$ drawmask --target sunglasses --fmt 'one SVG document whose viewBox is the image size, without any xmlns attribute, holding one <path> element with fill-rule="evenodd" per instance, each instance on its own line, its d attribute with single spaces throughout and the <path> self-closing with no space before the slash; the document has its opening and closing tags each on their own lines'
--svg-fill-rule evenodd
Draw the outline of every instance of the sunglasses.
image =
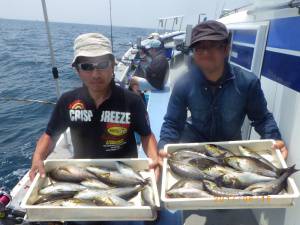
<svg viewBox="0 0 300 225">
<path fill-rule="evenodd" d="M 220 49 L 224 48 L 226 45 L 225 43 L 221 42 L 208 42 L 204 43 L 199 43 L 193 48 L 194 52 L 200 53 L 204 51 L 204 50 L 209 51 L 217 50 Z"/>
<path fill-rule="evenodd" d="M 81 69 L 79 70 L 90 72 L 96 69 L 100 70 L 104 70 L 108 68 L 110 65 L 111 67 L 111 61 L 107 60 L 109 61 L 105 61 L 97 63 L 78 63 L 77 65 L 78 69 Z"/>
</svg>

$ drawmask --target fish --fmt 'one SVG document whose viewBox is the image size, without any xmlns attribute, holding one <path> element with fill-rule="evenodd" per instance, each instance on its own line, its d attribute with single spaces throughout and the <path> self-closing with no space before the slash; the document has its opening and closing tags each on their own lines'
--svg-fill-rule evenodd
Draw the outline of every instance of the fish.
<svg viewBox="0 0 300 225">
<path fill-rule="evenodd" d="M 221 146 L 216 145 L 212 144 L 205 144 L 204 147 L 206 151 L 207 154 L 212 157 L 221 158 L 232 156 L 234 156 L 234 154 L 229 150 Z"/>
<path fill-rule="evenodd" d="M 220 160 L 214 157 L 212 157 L 208 156 L 203 153 L 193 149 L 179 149 L 169 154 L 171 155 L 170 157 L 174 160 L 180 161 L 187 162 L 192 159 L 207 159 L 215 162 L 216 163 L 220 163 Z"/>
<path fill-rule="evenodd" d="M 287 178 L 291 175 L 300 170 L 295 169 L 295 165 L 294 165 L 290 167 L 279 177 L 279 178 L 273 181 L 257 183 L 249 186 L 245 190 L 253 192 L 256 195 L 272 195 L 280 193 L 280 192 L 284 187 L 286 183 Z"/>
<path fill-rule="evenodd" d="M 66 193 L 54 195 L 38 195 L 37 199 L 33 202 L 33 205 L 37 205 L 48 202 L 57 200 L 68 199 L 72 198 L 74 195 L 74 193 L 72 192 L 70 193 Z"/>
<path fill-rule="evenodd" d="M 153 208 L 156 207 L 154 196 L 154 193 L 152 187 L 148 184 L 147 184 L 142 191 L 142 198 L 144 205 L 148 205 Z"/>
<path fill-rule="evenodd" d="M 139 174 L 135 171 L 131 167 L 120 161 L 116 161 L 118 162 L 115 162 L 117 170 L 121 173 L 125 175 L 135 177 L 136 179 L 141 181 L 141 183 L 145 183 L 145 179 Z"/>
<path fill-rule="evenodd" d="M 103 168 L 95 167 L 87 167 L 87 170 L 95 175 L 101 180 L 106 183 L 117 186 L 134 186 L 140 184 L 144 184 L 148 182 L 148 180 L 147 179 L 142 181 L 138 178 L 135 177 L 137 176 L 126 175 L 121 173 L 117 171 L 107 169 Z"/>
<path fill-rule="evenodd" d="M 189 160 L 188 163 L 202 170 L 208 167 L 209 167 L 213 166 L 217 164 L 216 162 L 206 158 L 196 158 Z"/>
<path fill-rule="evenodd" d="M 208 192 L 209 193 L 215 196 L 229 197 L 232 196 L 252 196 L 254 195 L 251 191 L 238 189 L 222 187 L 218 187 L 216 183 L 208 180 L 203 180 L 203 183 L 205 188 Z"/>
<path fill-rule="evenodd" d="M 86 179 L 88 180 L 81 181 L 80 184 L 88 188 L 106 189 L 110 189 L 112 187 L 102 182 L 97 179 Z"/>
<path fill-rule="evenodd" d="M 85 169 L 80 167 L 68 165 L 69 166 L 63 166 L 56 168 L 53 170 L 49 172 L 49 177 L 57 181 L 72 182 L 80 182 L 87 179 L 97 179 L 97 177 L 89 172 Z"/>
<path fill-rule="evenodd" d="M 203 182 L 200 180 L 186 179 L 182 179 L 178 181 L 174 184 L 173 184 L 169 190 L 181 188 L 195 188 L 201 190 L 203 190 Z"/>
<path fill-rule="evenodd" d="M 278 168 L 269 161 L 259 154 L 252 150 L 244 146 L 239 145 L 238 147 L 240 152 L 242 156 L 246 156 L 256 158 L 269 166 L 272 170 L 272 171 L 276 172 L 280 169 Z"/>
<path fill-rule="evenodd" d="M 274 177 L 278 177 L 281 172 L 281 170 L 276 172 L 274 172 L 270 166 L 257 159 L 252 157 L 242 156 L 232 156 L 224 158 L 224 162 L 228 165 L 232 167 L 237 170 L 246 172 L 250 172 L 258 174 L 265 176 Z"/>
<path fill-rule="evenodd" d="M 64 194 L 73 193 L 75 194 L 76 192 L 81 191 L 87 189 L 85 186 L 79 184 L 63 182 L 56 182 L 58 183 L 51 184 L 39 190 L 39 194 L 42 195 L 60 195 Z"/>
<path fill-rule="evenodd" d="M 201 170 L 197 167 L 188 163 L 184 163 L 179 161 L 171 160 L 169 157 L 168 162 L 168 163 L 172 172 L 177 175 L 185 178 L 196 179 L 196 180 L 203 179 L 213 179 L 212 177 L 206 174 Z"/>
<path fill-rule="evenodd" d="M 92 189 L 88 189 L 77 193 L 74 197 L 76 199 L 84 200 L 95 201 L 97 205 L 110 206 L 128 206 L 132 205 L 132 204 L 120 197 L 116 195 L 115 195 L 107 190 L 100 190 Z"/>
<path fill-rule="evenodd" d="M 107 195 L 109 196 L 99 196 L 94 199 L 97 205 L 108 206 L 125 206 L 123 207 L 133 206 L 133 204 L 132 203 L 125 200 L 117 196 L 111 195 Z"/>
<path fill-rule="evenodd" d="M 45 206 L 47 205 L 52 206 L 56 206 L 69 207 L 73 207 L 92 206 L 96 206 L 96 204 L 92 201 L 76 199 L 71 198 L 69 199 L 60 199 L 49 201 L 42 203 L 41 203 L 38 205 Z"/>
<path fill-rule="evenodd" d="M 188 188 L 184 187 L 180 187 L 182 188 L 177 188 L 168 190 L 166 193 L 168 197 L 173 198 L 194 198 L 209 197 L 213 197 L 212 195 L 206 192 L 206 191 L 191 187 Z"/>
<path fill-rule="evenodd" d="M 215 179 L 221 176 L 232 173 L 236 172 L 237 171 L 227 166 L 223 166 L 216 164 L 211 166 L 210 166 L 203 169 L 202 171 L 208 175 L 214 178 Z"/>
<path fill-rule="evenodd" d="M 221 185 L 227 187 L 235 188 L 239 189 L 243 189 L 251 185 L 259 182 L 263 182 L 272 181 L 276 179 L 275 177 L 270 177 L 264 176 L 257 174 L 249 172 L 244 172 L 237 171 L 233 172 L 227 173 L 216 178 L 215 182 L 219 185 Z"/>
<path fill-rule="evenodd" d="M 128 200 L 136 196 L 144 187 L 145 186 L 139 185 L 138 185 L 134 187 L 126 187 L 114 188 L 106 190 L 94 189 L 87 189 L 79 192 L 73 197 L 76 198 L 86 200 L 90 200 L 94 199 L 98 196 L 106 195 L 104 196 L 110 195 L 114 195 L 126 200 Z"/>
<path fill-rule="evenodd" d="M 128 200 L 134 197 L 141 191 L 145 188 L 145 185 L 137 185 L 133 187 L 123 187 L 115 188 L 108 190 L 107 191 L 108 195 L 109 194 L 115 195 L 122 198 L 126 200 Z"/>
</svg>

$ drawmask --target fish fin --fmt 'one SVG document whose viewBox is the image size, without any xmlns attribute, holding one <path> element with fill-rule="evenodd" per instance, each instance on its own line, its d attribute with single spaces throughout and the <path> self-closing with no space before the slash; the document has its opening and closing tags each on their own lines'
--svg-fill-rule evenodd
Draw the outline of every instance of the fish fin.
<svg viewBox="0 0 300 225">
<path fill-rule="evenodd" d="M 53 179 L 50 177 L 49 176 L 49 181 L 51 185 L 54 185 Z"/>
<path fill-rule="evenodd" d="M 216 178 L 215 179 L 214 181 L 218 187 L 224 186 L 223 185 L 223 178 L 224 174 L 222 175 L 221 175 Z"/>
<path fill-rule="evenodd" d="M 142 183 L 143 186 L 150 184 L 151 184 L 151 177 L 149 177 L 145 179 L 144 180 Z"/>
<path fill-rule="evenodd" d="M 102 172 L 101 177 L 105 178 L 109 178 L 110 177 L 110 173 L 108 171 L 107 173 L 103 173 Z"/>
</svg>

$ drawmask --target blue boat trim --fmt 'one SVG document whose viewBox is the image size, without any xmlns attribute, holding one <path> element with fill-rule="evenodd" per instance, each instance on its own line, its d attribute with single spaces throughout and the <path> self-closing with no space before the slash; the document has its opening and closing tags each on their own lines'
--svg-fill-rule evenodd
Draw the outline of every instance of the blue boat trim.
<svg viewBox="0 0 300 225">
<path fill-rule="evenodd" d="M 292 89 L 300 93 L 300 57 L 276 52 L 268 51 L 268 49 L 265 53 L 264 60 L 262 68 L 262 75 L 272 80 Z"/>
<path fill-rule="evenodd" d="M 269 31 L 267 43 L 267 47 L 270 47 L 286 49 L 300 51 L 300 43 L 299 39 L 300 35 L 300 17 L 291 17 L 287 18 L 284 18 L 271 20 L 269 28 Z"/>
<path fill-rule="evenodd" d="M 242 46 L 233 44 L 230 58 L 230 61 L 235 63 L 241 66 L 250 70 L 251 70 L 252 61 L 253 57 L 254 49 L 250 47 Z"/>
<path fill-rule="evenodd" d="M 233 39 L 232 37 L 233 41 L 235 41 L 245 43 L 251 44 L 255 44 L 256 40 L 257 30 L 234 30 L 232 31 Z"/>
</svg>

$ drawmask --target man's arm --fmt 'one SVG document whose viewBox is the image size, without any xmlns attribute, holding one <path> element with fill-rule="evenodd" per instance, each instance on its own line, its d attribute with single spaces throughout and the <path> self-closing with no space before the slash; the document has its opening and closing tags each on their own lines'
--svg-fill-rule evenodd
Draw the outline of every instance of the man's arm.
<svg viewBox="0 0 300 225">
<path fill-rule="evenodd" d="M 247 107 L 247 114 L 249 118 L 252 122 L 251 124 L 260 135 L 262 139 L 274 139 L 277 141 L 273 147 L 280 149 L 282 154 L 285 159 L 287 158 L 288 151 L 283 141 L 282 140 L 280 132 L 275 120 L 271 112 L 267 108 L 267 103 L 265 97 L 261 88 L 260 82 L 257 78 L 257 80 L 253 81 L 250 87 L 248 96 Z"/>
<path fill-rule="evenodd" d="M 65 116 L 66 114 L 64 104 L 64 100 L 62 96 L 58 101 L 53 111 L 45 132 L 40 138 L 37 143 L 35 151 L 33 155 L 32 162 L 32 166 L 30 172 L 30 179 L 33 180 L 37 172 L 39 172 L 42 177 L 45 176 L 45 171 L 43 162 L 47 157 L 53 149 L 57 140 L 61 134 L 65 131 L 68 125 L 68 124 L 67 120 Z"/>
<path fill-rule="evenodd" d="M 42 177 L 45 177 L 45 172 L 43 160 L 47 158 L 47 157 L 53 149 L 54 147 L 54 142 L 51 137 L 48 134 L 44 133 L 40 138 L 37 143 L 37 145 L 35 151 L 33 155 L 32 162 L 32 166 L 29 174 L 30 178 L 31 182 L 32 181 L 37 173 L 38 171 Z"/>
<path fill-rule="evenodd" d="M 145 153 L 152 161 L 150 165 L 150 168 L 155 170 L 156 177 L 158 180 L 159 175 L 159 171 L 160 159 L 158 154 L 157 143 L 155 136 L 154 136 L 152 132 L 150 135 L 146 136 L 141 136 L 141 140 L 143 149 Z"/>
</svg>

